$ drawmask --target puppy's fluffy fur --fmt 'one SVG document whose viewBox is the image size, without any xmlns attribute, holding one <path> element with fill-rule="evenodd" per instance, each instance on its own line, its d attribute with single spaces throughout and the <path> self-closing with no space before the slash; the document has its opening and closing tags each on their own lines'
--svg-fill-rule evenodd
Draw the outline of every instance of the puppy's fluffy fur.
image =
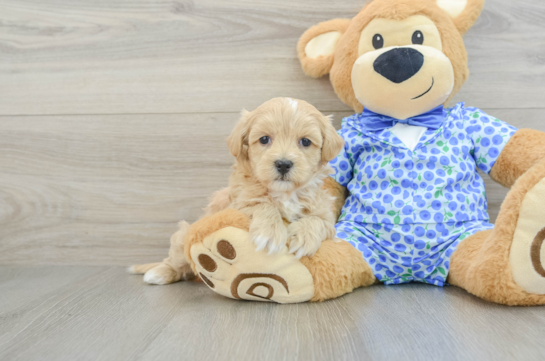
<svg viewBox="0 0 545 361">
<path fill-rule="evenodd" d="M 228 139 L 229 150 L 236 159 L 228 188 L 215 192 L 206 210 L 207 216 L 230 207 L 239 210 L 251 217 L 250 236 L 258 250 L 267 249 L 271 252 L 277 252 L 289 244 L 289 251 L 298 257 L 314 255 L 322 241 L 335 237 L 334 226 L 336 219 L 333 209 L 334 199 L 322 188 L 323 182 L 333 171 L 328 164 L 342 149 L 344 142 L 332 126 L 330 117 L 326 117 L 314 107 L 306 102 L 289 98 L 276 98 L 266 102 L 251 112 L 245 111 Z M 171 249 L 168 256 L 161 265 L 154 264 L 134 266 L 128 270 L 133 273 L 147 272 L 144 280 L 149 283 L 162 284 L 175 282 L 187 277 L 187 261 L 184 257 L 181 230 L 171 240 Z M 290 169 L 282 171 L 279 161 Z"/>
<path fill-rule="evenodd" d="M 228 140 L 229 149 L 236 158 L 233 174 L 230 179 L 229 207 L 239 210 L 251 217 L 250 236 L 259 250 L 266 248 L 271 252 L 278 252 L 288 243 L 289 250 L 299 258 L 305 255 L 310 256 L 316 252 L 323 240 L 335 237 L 335 217 L 332 208 L 334 199 L 322 189 L 323 180 L 333 172 L 328 164 L 340 151 L 344 143 L 333 127 L 329 118 L 320 113 L 315 107 L 303 101 L 289 98 L 276 98 L 266 102 L 252 112 L 243 111 L 242 116 Z M 291 165 L 288 172 L 282 175 L 277 162 L 286 162 Z"/>
</svg>

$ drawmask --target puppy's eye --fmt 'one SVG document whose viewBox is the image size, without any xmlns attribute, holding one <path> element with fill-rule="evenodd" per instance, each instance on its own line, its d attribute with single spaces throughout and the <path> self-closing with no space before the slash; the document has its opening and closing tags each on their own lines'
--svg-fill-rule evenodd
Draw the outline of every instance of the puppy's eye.
<svg viewBox="0 0 545 361">
<path fill-rule="evenodd" d="M 312 144 L 310 140 L 306 138 L 302 138 L 300 142 L 302 146 L 307 147 L 308 147 Z"/>
<path fill-rule="evenodd" d="M 264 136 L 260 138 L 259 141 L 261 144 L 265 145 L 270 143 L 270 137 L 268 136 Z"/>
<path fill-rule="evenodd" d="M 419 45 L 423 44 L 424 40 L 424 36 L 421 31 L 418 30 L 414 32 L 412 36 L 412 43 L 415 44 Z"/>
<path fill-rule="evenodd" d="M 381 34 L 375 34 L 373 37 L 372 43 L 374 48 L 377 49 L 378 49 L 382 48 L 384 44 L 384 40 Z"/>
</svg>

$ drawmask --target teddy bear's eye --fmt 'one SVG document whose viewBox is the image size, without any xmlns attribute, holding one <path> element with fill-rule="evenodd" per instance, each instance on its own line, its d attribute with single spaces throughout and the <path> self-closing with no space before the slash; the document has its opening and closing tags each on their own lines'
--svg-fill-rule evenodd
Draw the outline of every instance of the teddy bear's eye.
<svg viewBox="0 0 545 361">
<path fill-rule="evenodd" d="M 383 48 L 384 42 L 382 35 L 378 34 L 375 34 L 373 37 L 372 43 L 374 48 L 377 49 Z"/>
<path fill-rule="evenodd" d="M 415 44 L 419 45 L 423 44 L 424 40 L 424 37 L 421 31 L 418 30 L 414 32 L 412 36 L 412 43 Z"/>
</svg>

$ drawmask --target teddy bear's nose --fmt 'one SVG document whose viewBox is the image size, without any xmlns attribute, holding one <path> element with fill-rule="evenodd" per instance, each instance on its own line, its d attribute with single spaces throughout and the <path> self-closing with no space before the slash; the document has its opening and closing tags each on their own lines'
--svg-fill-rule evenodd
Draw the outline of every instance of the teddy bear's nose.
<svg viewBox="0 0 545 361">
<path fill-rule="evenodd" d="M 422 67 L 424 60 L 423 54 L 412 48 L 395 48 L 382 54 L 375 60 L 374 65 L 375 71 L 387 79 L 395 83 L 400 83 L 409 79 L 417 73 Z"/>
</svg>

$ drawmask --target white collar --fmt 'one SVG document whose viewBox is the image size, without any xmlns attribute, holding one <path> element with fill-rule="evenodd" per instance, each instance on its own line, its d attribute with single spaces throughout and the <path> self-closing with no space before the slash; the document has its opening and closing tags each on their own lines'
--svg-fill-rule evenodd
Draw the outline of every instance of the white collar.
<svg viewBox="0 0 545 361">
<path fill-rule="evenodd" d="M 399 123 L 396 123 L 393 127 L 388 129 L 389 131 L 402 141 L 405 146 L 412 151 L 414 151 L 420 139 L 424 133 L 428 128 L 420 126 L 416 126 Z"/>
</svg>

